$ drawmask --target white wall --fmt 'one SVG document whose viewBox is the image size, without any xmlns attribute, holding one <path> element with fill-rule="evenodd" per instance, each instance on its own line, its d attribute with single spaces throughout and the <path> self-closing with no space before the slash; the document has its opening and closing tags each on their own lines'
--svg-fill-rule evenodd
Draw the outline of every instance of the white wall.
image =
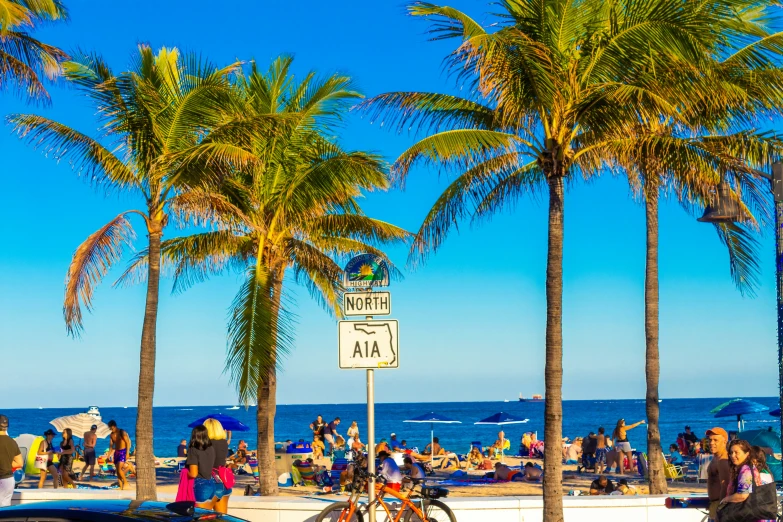
<svg viewBox="0 0 783 522">
<path fill-rule="evenodd" d="M 666 497 L 661 496 L 611 497 L 564 497 L 565 522 L 701 522 L 707 519 L 701 511 L 694 509 L 666 509 L 664 502 Z M 459 497 L 445 500 L 454 512 L 458 522 L 543 522 L 542 497 Z M 320 511 L 332 500 L 339 497 L 325 496 L 324 501 L 290 497 L 248 497 L 233 495 L 229 504 L 229 514 L 254 522 L 313 522 Z M 134 498 L 134 492 L 117 490 L 103 491 L 69 490 L 61 488 L 40 490 L 16 490 L 12 499 L 14 504 L 53 500 Z M 159 500 L 169 502 L 174 500 L 173 495 L 160 495 Z"/>
</svg>

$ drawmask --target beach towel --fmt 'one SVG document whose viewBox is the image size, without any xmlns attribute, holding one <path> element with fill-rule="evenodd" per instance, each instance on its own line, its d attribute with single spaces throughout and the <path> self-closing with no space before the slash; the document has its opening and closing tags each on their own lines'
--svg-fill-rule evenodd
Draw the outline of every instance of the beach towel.
<svg viewBox="0 0 783 522">
<path fill-rule="evenodd" d="M 175 500 L 176 502 L 185 501 L 190 501 L 195 502 L 194 485 L 195 480 L 188 477 L 188 469 L 183 469 L 180 473 L 180 479 Z"/>
</svg>

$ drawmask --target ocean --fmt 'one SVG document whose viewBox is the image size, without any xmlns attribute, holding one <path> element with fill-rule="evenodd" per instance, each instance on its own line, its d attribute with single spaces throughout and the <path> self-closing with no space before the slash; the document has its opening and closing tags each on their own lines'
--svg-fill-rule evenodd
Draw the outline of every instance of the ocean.
<svg viewBox="0 0 783 522">
<path fill-rule="evenodd" d="M 430 424 L 407 423 L 402 421 L 433 411 L 461 422 L 461 424 L 434 424 L 435 434 L 447 450 L 466 452 L 472 440 L 479 440 L 486 445 L 494 442 L 499 428 L 495 426 L 474 426 L 475 422 L 501 411 L 530 420 L 526 423 L 502 427 L 515 450 L 523 432 L 534 431 L 543 439 L 543 403 L 514 402 L 386 403 L 376 405 L 376 439 L 395 433 L 411 447 L 423 448 L 430 438 Z M 189 423 L 211 413 L 221 413 L 233 416 L 252 429 L 249 433 L 233 433 L 232 447 L 242 438 L 255 448 L 255 408 L 232 409 L 232 405 L 220 406 L 154 407 L 154 446 L 156 457 L 174 456 L 180 439 L 189 439 Z M 564 434 L 572 439 L 604 426 L 609 434 L 620 417 L 629 424 L 645 419 L 645 400 L 563 401 Z M 316 404 L 312 405 L 278 405 L 276 416 L 276 440 L 312 440 L 308 426 L 319 413 L 327 422 L 338 416 L 343 420 L 338 430 L 343 436 L 353 420 L 358 421 L 362 440 L 366 442 L 366 404 Z M 715 419 L 708 411 L 729 399 L 711 398 L 665 399 L 660 404 L 660 425 L 664 447 L 673 442 L 687 423 L 700 437 L 710 427 L 719 426 L 736 431 L 736 418 Z M 41 434 L 50 427 L 49 421 L 57 417 L 86 411 L 86 407 L 82 410 L 72 408 L 22 409 L 0 410 L 9 417 L 11 437 L 26 433 Z M 100 407 L 104 423 L 112 419 L 134 439 L 136 408 L 120 408 Z M 746 429 L 776 429 L 780 420 L 764 413 L 746 417 Z M 633 448 L 645 449 L 647 430 L 644 425 L 627 432 Z M 752 398 L 774 410 L 777 406 L 778 398 Z M 108 438 L 97 441 L 99 453 L 108 447 Z"/>
</svg>

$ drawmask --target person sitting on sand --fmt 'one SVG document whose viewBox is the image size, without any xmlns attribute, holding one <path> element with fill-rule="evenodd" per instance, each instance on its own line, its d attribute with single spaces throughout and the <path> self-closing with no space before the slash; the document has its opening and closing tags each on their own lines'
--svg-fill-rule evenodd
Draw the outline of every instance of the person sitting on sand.
<svg viewBox="0 0 783 522">
<path fill-rule="evenodd" d="M 590 495 L 607 495 L 611 494 L 614 490 L 614 485 L 605 475 L 601 475 L 591 483 L 589 491 Z"/>
<path fill-rule="evenodd" d="M 386 452 L 391 453 L 391 449 L 388 444 L 386 439 L 382 438 L 379 444 L 376 445 L 375 451 L 376 455 L 380 454 L 382 452 Z"/>
<path fill-rule="evenodd" d="M 525 481 L 525 474 L 521 470 L 513 469 L 506 465 L 499 462 L 495 464 L 494 479 L 500 481 Z"/>
<path fill-rule="evenodd" d="M 422 450 L 422 455 L 431 455 L 435 456 L 442 455 L 444 452 L 443 448 L 440 446 L 438 437 L 434 437 L 431 443 L 427 445 L 423 451 Z"/>
<path fill-rule="evenodd" d="M 248 458 L 246 449 L 239 448 L 229 460 L 228 465 L 233 471 L 244 466 L 247 462 Z"/>
<path fill-rule="evenodd" d="M 351 448 L 356 454 L 361 454 L 364 450 L 366 445 L 362 443 L 358 435 L 354 438 Z"/>
<path fill-rule="evenodd" d="M 531 462 L 527 462 L 524 466 L 523 470 L 524 474 L 524 477 L 527 482 L 540 482 L 543 476 L 543 470 Z"/>
<path fill-rule="evenodd" d="M 386 481 L 386 487 L 395 491 L 400 491 L 403 480 L 402 472 L 396 463 L 391 457 L 390 453 L 386 451 L 382 451 L 378 453 L 378 457 L 380 460 L 380 466 L 379 473 Z"/>
<path fill-rule="evenodd" d="M 565 454 L 565 464 L 570 465 L 578 464 L 580 462 L 582 453 L 582 438 L 577 437 L 572 444 L 567 447 Z"/>
<path fill-rule="evenodd" d="M 177 448 L 177 457 L 179 458 L 183 458 L 187 457 L 187 440 L 183 439 L 182 439 L 178 447 Z"/>
<path fill-rule="evenodd" d="M 627 479 L 623 478 L 618 481 L 617 488 L 610 495 L 636 495 L 638 494 L 637 490 L 633 487 L 628 485 Z"/>
<path fill-rule="evenodd" d="M 471 450 L 466 458 L 466 469 L 478 469 L 482 465 L 484 460 L 484 456 L 481 452 L 476 446 L 472 446 Z"/>
</svg>

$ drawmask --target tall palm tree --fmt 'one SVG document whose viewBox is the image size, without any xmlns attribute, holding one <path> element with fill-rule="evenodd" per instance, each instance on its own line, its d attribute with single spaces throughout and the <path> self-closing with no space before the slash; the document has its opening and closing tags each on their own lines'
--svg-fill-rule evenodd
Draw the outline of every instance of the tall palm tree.
<svg viewBox="0 0 783 522">
<path fill-rule="evenodd" d="M 463 92 L 474 93 L 468 98 L 433 93 L 403 92 L 382 94 L 361 105 L 365 110 L 402 130 L 412 127 L 433 132 L 405 151 L 395 163 L 394 178 L 402 185 L 414 163 L 436 163 L 460 172 L 431 209 L 414 241 L 412 256 L 415 261 L 438 249 L 451 228 L 463 218 L 479 220 L 516 201 L 522 195 L 540 190 L 548 191 L 549 212 L 546 293 L 547 306 L 545 386 L 545 437 L 544 520 L 556 522 L 562 521 L 562 478 L 560 444 L 562 433 L 562 274 L 564 197 L 565 185 L 616 165 L 615 151 L 608 143 L 618 128 L 643 119 L 651 121 L 661 117 L 677 118 L 677 108 L 668 101 L 679 97 L 678 84 L 661 85 L 643 71 L 666 70 L 673 61 L 698 65 L 721 38 L 712 28 L 735 13 L 722 1 L 696 2 L 624 0 L 608 2 L 597 0 L 546 0 L 539 2 L 501 1 L 500 21 L 490 25 L 492 33 L 459 10 L 418 2 L 409 7 L 411 14 L 433 18 L 433 39 L 458 38 L 462 42 L 447 60 Z"/>
<path fill-rule="evenodd" d="M 89 236 L 76 250 L 67 274 L 64 307 L 66 327 L 69 334 L 78 335 L 82 329 L 82 306 L 91 309 L 94 288 L 122 255 L 124 246 L 132 242 L 134 234 L 129 218 L 134 215 L 142 218 L 148 239 L 147 291 L 140 347 L 140 361 L 136 431 L 137 500 L 156 499 L 152 414 L 154 385 L 161 240 L 170 216 L 170 205 L 178 198 L 187 197 L 188 191 L 202 183 L 207 173 L 189 163 L 178 160 L 178 153 L 192 149 L 219 120 L 230 91 L 227 76 L 234 66 L 220 70 L 195 56 L 181 57 L 176 48 L 162 48 L 156 55 L 147 45 L 140 45 L 130 70 L 116 75 L 99 56 L 82 56 L 64 64 L 66 78 L 94 103 L 101 122 L 101 131 L 96 139 L 53 120 L 35 115 L 14 115 L 9 119 L 22 138 L 57 159 L 68 159 L 82 176 L 105 191 L 132 194 L 146 203 L 144 208 L 124 211 Z"/>
<path fill-rule="evenodd" d="M 166 241 L 163 246 L 164 260 L 176 267 L 175 292 L 216 273 L 236 267 L 245 273 L 245 280 L 231 306 L 226 370 L 236 385 L 241 401 L 257 403 L 259 479 L 262 495 L 277 494 L 274 445 L 274 420 L 276 408 L 277 365 L 290 349 L 294 333 L 284 300 L 286 275 L 305 285 L 322 306 L 334 314 L 341 315 L 342 270 L 335 260 L 366 251 L 389 260 L 377 245 L 406 241 L 410 234 L 396 226 L 364 216 L 357 202 L 363 192 L 388 188 L 389 181 L 384 161 L 370 153 L 343 150 L 333 137 L 350 104 L 361 96 L 353 89 L 351 79 L 340 74 L 318 79 L 312 72 L 297 83 L 290 71 L 292 59 L 284 55 L 275 60 L 264 75 L 253 63 L 248 74 L 239 74 L 235 86 L 234 113 L 185 158 L 185 162 L 199 162 L 205 155 L 229 162 L 228 172 L 217 189 L 192 191 L 177 201 L 177 211 L 190 219 L 210 221 L 218 229 Z M 134 270 L 146 263 L 144 252 Z"/>
<path fill-rule="evenodd" d="M 0 89 L 11 86 L 22 92 L 26 93 L 29 98 L 39 100 L 49 100 L 49 96 L 40 78 L 42 73 L 51 80 L 61 73 L 60 63 L 68 57 L 62 50 L 39 41 L 31 36 L 30 32 L 43 23 L 67 19 L 67 12 L 63 4 L 58 0 L 0 0 Z"/>
<path fill-rule="evenodd" d="M 739 41 L 728 39 L 717 60 L 698 71 L 672 70 L 669 74 L 658 72 L 658 82 L 681 82 L 689 94 L 671 102 L 679 106 L 680 121 L 664 120 L 644 122 L 616 139 L 618 144 L 631 146 L 630 155 L 616 151 L 645 204 L 646 228 L 645 320 L 646 353 L 645 364 L 647 390 L 646 401 L 650 493 L 657 494 L 667 493 L 660 439 L 658 386 L 660 370 L 658 344 L 658 207 L 661 195 L 672 194 L 690 211 L 704 206 L 719 183 L 733 183 L 735 197 L 747 222 L 741 225 L 726 223 L 716 224 L 716 231 L 728 250 L 731 274 L 740 292 L 752 294 L 758 281 L 757 242 L 752 231 L 770 220 L 768 199 L 753 173 L 753 168 L 767 168 L 781 153 L 782 141 L 770 134 L 755 131 L 754 115 L 768 113 L 780 114 L 783 103 L 783 69 L 779 68 L 780 56 L 777 44 L 782 35 L 769 33 L 754 20 L 735 20 L 733 28 L 741 27 L 745 38 Z M 704 82 L 719 86 L 718 90 L 701 88 Z M 750 44 L 748 38 L 757 39 Z"/>
</svg>

